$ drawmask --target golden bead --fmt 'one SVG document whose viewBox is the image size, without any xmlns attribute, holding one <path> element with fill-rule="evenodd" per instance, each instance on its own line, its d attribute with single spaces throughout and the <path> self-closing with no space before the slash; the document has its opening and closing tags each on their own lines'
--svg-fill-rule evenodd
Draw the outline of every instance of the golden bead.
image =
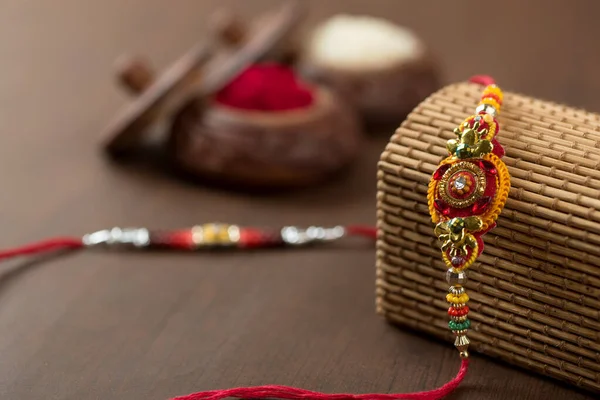
<svg viewBox="0 0 600 400">
<path fill-rule="evenodd" d="M 467 350 L 464 350 L 459 353 L 461 358 L 464 359 L 468 358 L 469 356 L 469 354 Z"/>
<path fill-rule="evenodd" d="M 466 315 L 462 316 L 458 316 L 454 317 L 456 316 L 451 317 L 452 320 L 459 322 L 465 321 L 466 320 L 468 316 Z"/>
</svg>

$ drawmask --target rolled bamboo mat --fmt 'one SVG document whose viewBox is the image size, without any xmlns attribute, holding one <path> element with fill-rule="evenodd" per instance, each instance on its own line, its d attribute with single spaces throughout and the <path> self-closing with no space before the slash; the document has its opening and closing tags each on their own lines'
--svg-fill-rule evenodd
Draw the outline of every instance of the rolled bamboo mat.
<svg viewBox="0 0 600 400">
<path fill-rule="evenodd" d="M 503 109 L 499 119 L 501 128 L 498 138 L 507 151 L 504 160 L 510 172 L 512 186 L 508 201 L 495 229 L 485 236 L 486 247 L 478 262 L 469 269 L 469 280 L 466 287 L 470 296 L 472 349 L 593 391 L 600 392 L 600 136 L 598 115 L 512 93 L 505 93 Z M 389 320 L 452 342 L 452 335 L 447 326 L 447 314 L 445 268 L 427 208 L 427 185 L 440 160 L 448 155 L 444 143 L 455 136 L 451 131 L 474 111 L 482 90 L 477 84 L 461 83 L 444 88 L 421 103 L 407 118 L 392 137 L 379 162 L 378 185 L 377 310 Z"/>
</svg>

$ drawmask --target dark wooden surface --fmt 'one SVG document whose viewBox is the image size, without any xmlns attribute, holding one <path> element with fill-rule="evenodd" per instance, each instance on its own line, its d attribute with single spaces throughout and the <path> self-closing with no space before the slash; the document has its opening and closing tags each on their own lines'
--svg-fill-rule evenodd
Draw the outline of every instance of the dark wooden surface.
<svg viewBox="0 0 600 400">
<path fill-rule="evenodd" d="M 455 373 L 459 363 L 455 350 L 449 345 L 388 325 L 374 314 L 374 250 L 359 244 L 332 249 L 244 254 L 113 254 L 86 252 L 36 263 L 10 262 L 0 267 L 0 399 L 162 399 L 193 391 L 241 385 L 280 383 L 327 391 L 376 392 L 427 390 L 443 383 Z M 98 133 L 118 107 L 128 100 L 112 85 L 112 60 L 128 49 L 148 55 L 161 68 L 200 39 L 208 12 L 218 4 L 230 4 L 248 16 L 277 1 L 190 0 L 174 2 L 151 0 L 84 2 L 73 0 L 27 2 L 7 0 L 0 7 L 0 183 L 0 241 L 4 247 L 60 233 L 80 233 L 114 225 L 183 226 L 214 219 L 249 224 L 315 223 L 332 224 L 343 222 L 374 223 L 375 164 L 386 138 L 373 139 L 351 173 L 336 182 L 300 193 L 267 197 L 234 194 L 186 183 L 144 167 L 110 165 L 100 154 Z M 311 22 L 337 11 L 385 15 L 418 31 L 441 59 L 447 83 L 483 72 L 496 76 L 506 89 L 600 111 L 597 43 L 600 27 L 596 20 L 600 7 L 597 1 L 411 1 L 313 1 Z M 454 399 L 583 399 L 592 397 L 539 376 L 475 355 L 471 374 Z"/>
</svg>

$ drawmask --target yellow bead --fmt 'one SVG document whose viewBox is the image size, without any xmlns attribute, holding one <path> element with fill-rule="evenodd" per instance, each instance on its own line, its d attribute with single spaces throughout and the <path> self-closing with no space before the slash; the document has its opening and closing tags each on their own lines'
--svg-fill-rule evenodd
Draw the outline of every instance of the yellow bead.
<svg viewBox="0 0 600 400">
<path fill-rule="evenodd" d="M 482 116 L 484 117 L 483 118 L 486 123 L 492 125 L 494 122 L 492 115 L 486 114 Z"/>
<path fill-rule="evenodd" d="M 501 101 L 503 98 L 503 93 L 501 89 L 497 86 L 495 85 L 491 85 L 489 86 L 488 86 L 484 89 L 483 94 L 494 94 L 500 98 Z"/>
<path fill-rule="evenodd" d="M 495 108 L 498 113 L 500 110 L 500 106 L 496 100 L 492 98 L 485 98 L 481 100 L 479 104 L 486 104 L 491 106 Z"/>
</svg>

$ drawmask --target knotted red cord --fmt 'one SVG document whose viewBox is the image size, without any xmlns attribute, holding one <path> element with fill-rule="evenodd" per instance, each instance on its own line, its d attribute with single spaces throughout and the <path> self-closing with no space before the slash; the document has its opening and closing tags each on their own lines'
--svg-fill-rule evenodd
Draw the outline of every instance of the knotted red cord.
<svg viewBox="0 0 600 400">
<path fill-rule="evenodd" d="M 220 400 L 228 398 L 247 399 L 265 399 L 269 398 L 273 399 L 296 400 L 399 400 L 403 399 L 410 400 L 436 400 L 441 399 L 451 393 L 457 388 L 464 378 L 468 370 L 469 363 L 468 359 L 463 359 L 458 374 L 450 381 L 439 388 L 429 391 L 401 394 L 328 394 L 291 387 L 275 385 L 270 385 L 206 391 L 173 398 L 172 400 Z"/>
<path fill-rule="evenodd" d="M 10 249 L 0 251 L 0 260 L 5 260 L 19 256 L 30 255 L 54 251 L 70 249 L 77 249 L 83 246 L 82 240 L 79 238 L 63 237 L 58 237 L 56 238 L 50 239 Z"/>
</svg>

